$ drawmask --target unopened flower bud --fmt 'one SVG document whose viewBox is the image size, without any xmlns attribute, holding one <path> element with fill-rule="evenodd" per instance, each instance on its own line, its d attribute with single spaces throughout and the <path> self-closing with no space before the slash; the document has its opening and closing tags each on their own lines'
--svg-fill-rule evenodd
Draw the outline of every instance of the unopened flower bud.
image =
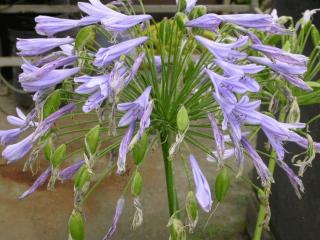
<svg viewBox="0 0 320 240">
<path fill-rule="evenodd" d="M 48 161 L 51 161 L 51 157 L 53 153 L 53 148 L 51 139 L 49 139 L 45 145 L 43 149 L 45 157 Z"/>
<path fill-rule="evenodd" d="M 51 163 L 53 167 L 54 168 L 58 168 L 61 164 L 63 161 L 65 157 L 66 150 L 66 146 L 67 145 L 63 144 L 61 145 L 56 149 L 52 155 L 51 159 Z"/>
<path fill-rule="evenodd" d="M 138 197 L 140 194 L 142 190 L 142 185 L 143 183 L 141 175 L 138 171 L 136 171 L 132 181 L 131 188 L 131 192 L 133 196 Z"/>
<path fill-rule="evenodd" d="M 186 210 L 188 218 L 190 232 L 193 232 L 193 230 L 196 226 L 198 221 L 198 207 L 196 197 L 193 191 L 189 191 L 186 198 Z"/>
<path fill-rule="evenodd" d="M 88 157 L 94 155 L 95 155 L 96 152 L 100 144 L 101 139 L 100 136 L 100 126 L 98 125 L 93 128 L 86 134 L 85 141 L 85 148 L 86 152 L 88 155 Z"/>
<path fill-rule="evenodd" d="M 50 115 L 58 110 L 61 103 L 60 92 L 59 90 L 56 90 L 46 99 L 42 109 L 42 113 L 43 119 L 47 118 Z"/>
<path fill-rule="evenodd" d="M 172 229 L 170 237 L 170 240 L 175 240 L 173 239 L 180 240 L 186 240 L 186 233 L 185 228 L 182 221 L 176 218 L 170 218 L 169 222 L 167 226 L 170 227 L 171 225 Z"/>
<path fill-rule="evenodd" d="M 176 0 L 178 7 L 178 11 L 181 12 L 186 10 L 187 6 L 187 0 Z"/>
<path fill-rule="evenodd" d="M 300 108 L 296 97 L 294 97 L 294 99 L 292 103 L 291 104 L 289 112 L 287 118 L 288 123 L 299 123 L 300 121 Z"/>
<path fill-rule="evenodd" d="M 216 199 L 220 202 L 224 199 L 229 189 L 230 185 L 230 177 L 226 168 L 223 168 L 221 172 L 218 175 L 215 182 L 215 195 Z"/>
<path fill-rule="evenodd" d="M 144 159 L 148 146 L 149 138 L 147 134 L 145 133 L 144 133 L 141 138 L 139 142 L 138 143 L 134 145 L 133 152 L 133 158 L 136 165 L 139 165 Z"/>
<path fill-rule="evenodd" d="M 176 13 L 175 18 L 176 21 L 178 26 L 180 29 L 180 30 L 184 30 L 185 28 L 185 24 L 188 20 L 188 16 L 185 14 L 181 12 L 177 12 L 179 13 Z"/>
<path fill-rule="evenodd" d="M 187 110 L 183 105 L 178 112 L 177 117 L 177 126 L 179 131 L 181 132 L 185 132 L 189 125 L 189 119 Z"/>
<path fill-rule="evenodd" d="M 89 171 L 86 165 L 83 165 L 77 172 L 75 178 L 75 182 L 74 184 L 76 188 L 80 190 L 84 187 L 86 183 L 90 181 L 91 176 Z"/>
<path fill-rule="evenodd" d="M 69 232 L 72 239 L 73 240 L 83 240 L 84 238 L 84 221 L 80 212 L 76 211 L 73 211 L 69 219 L 69 224 L 68 222 L 69 228 Z"/>
<path fill-rule="evenodd" d="M 190 14 L 190 19 L 195 19 L 200 17 L 206 14 L 207 13 L 207 9 L 206 6 L 202 5 L 197 5 L 199 6 L 195 6 L 192 10 Z"/>
</svg>

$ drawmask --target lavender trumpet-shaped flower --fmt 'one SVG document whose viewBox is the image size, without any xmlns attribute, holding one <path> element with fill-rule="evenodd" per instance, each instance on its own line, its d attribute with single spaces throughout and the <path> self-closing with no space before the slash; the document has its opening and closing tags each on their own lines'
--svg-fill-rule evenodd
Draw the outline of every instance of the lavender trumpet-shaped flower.
<svg viewBox="0 0 320 240">
<path fill-rule="evenodd" d="M 71 179 L 75 174 L 77 171 L 85 162 L 84 160 L 81 160 L 74 163 L 68 167 L 64 168 L 59 174 L 59 179 L 62 181 L 60 182 L 64 182 Z"/>
<path fill-rule="evenodd" d="M 208 116 L 209 120 L 211 124 L 212 129 L 215 142 L 216 146 L 216 150 L 219 164 L 223 164 L 224 154 L 225 146 L 224 137 L 222 132 L 219 128 L 217 122 L 217 121 L 213 114 L 209 113 Z"/>
<path fill-rule="evenodd" d="M 51 37 L 57 33 L 69 30 L 74 28 L 88 25 L 93 24 L 97 22 L 95 18 L 89 17 L 84 17 L 78 20 L 69 19 L 65 19 L 48 16 L 40 16 L 42 15 L 35 17 L 35 22 L 37 23 L 35 27 L 36 32 L 40 35 L 44 35 L 50 37 Z"/>
<path fill-rule="evenodd" d="M 109 47 L 107 48 L 100 48 L 96 54 L 95 56 L 94 65 L 100 67 L 104 67 L 108 66 L 111 62 L 117 59 L 122 55 L 125 55 L 129 53 L 135 49 L 133 48 L 135 48 L 145 42 L 148 38 L 146 37 L 138 37 L 140 38 L 133 39 L 126 41 L 120 43 Z"/>
<path fill-rule="evenodd" d="M 277 60 L 281 62 L 294 65 L 305 66 L 307 65 L 308 59 L 306 56 L 300 54 L 296 54 L 290 53 L 276 47 L 260 44 L 253 44 L 251 47 L 255 50 L 263 53 L 270 58 L 274 60 Z"/>
<path fill-rule="evenodd" d="M 90 0 L 91 4 L 82 2 L 79 2 L 78 5 L 81 10 L 89 15 L 91 20 L 95 20 L 97 22 L 101 22 L 105 29 L 114 32 L 122 32 L 140 23 L 148 20 L 153 17 L 149 15 L 125 15 L 111 9 L 104 5 L 98 0 Z"/>
<path fill-rule="evenodd" d="M 283 78 L 293 85 L 304 90 L 308 91 L 312 91 L 312 88 L 307 85 L 300 77 L 308 70 L 305 66 L 293 65 L 278 61 L 271 61 L 270 59 L 261 57 L 255 57 L 249 56 L 248 59 L 253 62 L 270 67 L 273 71 L 277 73 Z"/>
<path fill-rule="evenodd" d="M 55 86 L 60 83 L 65 79 L 73 75 L 74 75 L 80 71 L 80 67 L 76 67 L 69 69 L 53 69 L 56 67 L 55 63 L 50 63 L 39 68 L 26 61 L 22 66 L 23 72 L 19 77 L 19 81 L 24 90 L 28 92 L 36 92 L 40 90 L 44 90 Z M 72 62 L 75 60 L 74 57 L 68 57 L 68 61 Z"/>
<path fill-rule="evenodd" d="M 74 40 L 75 39 L 67 37 L 69 38 L 40 38 L 26 39 L 22 39 L 18 38 L 16 46 L 19 51 L 17 54 L 21 56 L 33 56 L 40 55 L 47 52 L 52 50 L 62 45 L 69 44 L 74 42 Z"/>
<path fill-rule="evenodd" d="M 203 37 L 199 36 L 195 36 L 195 39 L 210 51 L 215 57 L 219 59 L 231 61 L 238 60 L 246 58 L 247 54 L 245 53 L 240 52 L 234 49 L 244 46 L 247 42 L 249 38 L 245 36 L 241 36 L 239 39 L 232 43 L 219 43 L 215 42 Z"/>
<path fill-rule="evenodd" d="M 210 187 L 206 179 L 201 170 L 195 157 L 191 154 L 189 157 L 189 160 L 191 167 L 193 175 L 195 187 L 195 192 L 197 200 L 202 209 L 206 212 L 210 212 L 213 201 L 212 200 Z"/>
<path fill-rule="evenodd" d="M 271 185 L 269 184 L 274 181 L 271 174 L 269 170 L 259 155 L 253 147 L 245 137 L 242 137 L 241 140 L 242 145 L 246 150 L 251 158 L 252 158 L 254 167 L 255 167 L 258 174 L 261 180 L 263 186 Z"/>
<path fill-rule="evenodd" d="M 125 201 L 124 198 L 119 198 L 117 202 L 115 214 L 113 220 L 112 225 L 109 229 L 107 233 L 104 237 L 103 240 L 110 240 L 113 235 L 115 232 L 120 218 L 123 211 Z"/>
<path fill-rule="evenodd" d="M 51 167 L 48 167 L 36 180 L 30 188 L 21 195 L 19 197 L 20 200 L 25 198 L 32 194 L 33 193 L 40 187 L 43 185 L 50 175 L 51 173 Z"/>
<path fill-rule="evenodd" d="M 248 74 L 253 74 L 257 73 L 261 71 L 266 67 L 262 66 L 259 66 L 254 64 L 240 65 L 238 65 L 217 59 L 213 61 L 215 62 L 214 63 L 222 69 L 224 70 L 224 75 L 230 77 L 238 77 L 238 81 L 244 85 L 248 91 L 255 92 L 259 92 L 260 88 L 259 84 L 252 78 L 247 75 Z"/>
</svg>

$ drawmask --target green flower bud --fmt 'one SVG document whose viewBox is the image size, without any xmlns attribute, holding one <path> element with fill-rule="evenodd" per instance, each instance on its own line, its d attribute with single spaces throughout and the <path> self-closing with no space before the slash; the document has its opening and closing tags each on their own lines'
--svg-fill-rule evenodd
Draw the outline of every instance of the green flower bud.
<svg viewBox="0 0 320 240">
<path fill-rule="evenodd" d="M 142 190 L 143 181 L 142 180 L 141 174 L 137 171 L 136 171 L 131 184 L 131 192 L 133 196 L 138 197 L 140 194 Z"/>
<path fill-rule="evenodd" d="M 82 50 L 86 47 L 91 48 L 94 44 L 96 36 L 96 27 L 93 25 L 85 27 L 84 27 L 79 30 L 76 36 L 75 41 L 75 48 L 78 50 Z"/>
<path fill-rule="evenodd" d="M 53 147 L 51 138 L 49 139 L 48 139 L 43 149 L 44 151 L 45 158 L 49 161 L 51 161 L 52 153 L 53 155 Z"/>
<path fill-rule="evenodd" d="M 81 214 L 79 212 L 75 211 L 74 210 L 70 216 L 68 226 L 69 224 L 69 232 L 72 238 L 72 240 L 83 240 L 84 238 L 84 221 Z"/>
<path fill-rule="evenodd" d="M 46 99 L 42 109 L 42 113 L 43 119 L 47 118 L 50 115 L 58 110 L 61 103 L 60 92 L 61 91 L 57 90 L 55 91 L 46 98 L 48 99 Z"/>
<path fill-rule="evenodd" d="M 179 28 L 179 29 L 183 31 L 185 28 L 185 24 L 188 20 L 188 16 L 185 14 L 181 12 L 177 12 L 179 13 L 176 13 L 175 18 L 176 21 Z"/>
<path fill-rule="evenodd" d="M 77 172 L 75 178 L 75 182 L 74 184 L 77 189 L 81 190 L 88 181 L 90 181 L 91 177 L 90 173 L 86 165 L 83 165 Z"/>
<path fill-rule="evenodd" d="M 52 155 L 51 160 L 52 166 L 55 168 L 59 167 L 63 161 L 65 157 L 66 150 L 66 146 L 67 145 L 63 144 L 61 145 L 56 149 Z"/>
<path fill-rule="evenodd" d="M 143 162 L 143 161 L 145 157 L 148 146 L 149 140 L 148 134 L 144 133 L 141 138 L 139 142 L 138 143 L 134 145 L 133 152 L 133 158 L 136 165 L 138 165 Z"/>
<path fill-rule="evenodd" d="M 188 127 L 189 125 L 189 120 L 188 113 L 185 107 L 183 105 L 178 112 L 177 117 L 177 125 L 178 129 L 180 132 L 184 132 Z"/>
<path fill-rule="evenodd" d="M 186 198 L 186 210 L 189 221 L 190 230 L 192 230 L 195 228 L 198 221 L 198 207 L 196 197 L 193 191 L 189 191 Z"/>
<path fill-rule="evenodd" d="M 229 189 L 230 185 L 230 178 L 228 172 L 226 168 L 223 168 L 221 172 L 218 175 L 215 182 L 215 195 L 216 199 L 220 202 L 224 199 Z"/>
<path fill-rule="evenodd" d="M 171 218 L 168 224 L 168 226 L 171 226 L 172 228 L 170 239 L 181 240 L 185 240 L 187 239 L 186 234 L 185 228 L 182 221 L 176 218 Z"/>
<path fill-rule="evenodd" d="M 191 12 L 189 16 L 191 20 L 192 19 L 195 19 L 204 15 L 207 14 L 207 10 L 206 6 L 202 5 L 198 5 L 194 7 Z"/>
<path fill-rule="evenodd" d="M 178 11 L 181 12 L 186 10 L 187 4 L 187 0 L 178 0 Z"/>
<path fill-rule="evenodd" d="M 88 155 L 90 156 L 95 154 L 100 144 L 101 139 L 100 134 L 100 127 L 101 126 L 97 125 L 88 132 L 85 137 L 85 150 L 87 154 Z"/>
</svg>

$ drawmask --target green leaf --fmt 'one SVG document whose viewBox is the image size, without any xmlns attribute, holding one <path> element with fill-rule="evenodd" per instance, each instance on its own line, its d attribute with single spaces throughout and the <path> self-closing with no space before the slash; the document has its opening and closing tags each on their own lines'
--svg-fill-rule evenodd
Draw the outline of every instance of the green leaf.
<svg viewBox="0 0 320 240">
<path fill-rule="evenodd" d="M 51 162 L 54 168 L 56 168 L 60 166 L 63 161 L 65 157 L 66 150 L 66 146 L 67 145 L 63 144 L 59 146 L 54 152 L 51 158 Z"/>
<path fill-rule="evenodd" d="M 141 138 L 139 142 L 138 143 L 134 145 L 133 152 L 133 158 L 136 165 L 138 165 L 143 162 L 143 161 L 145 157 L 148 146 L 149 140 L 148 134 L 144 133 Z"/>
<path fill-rule="evenodd" d="M 72 240 L 84 240 L 84 221 L 81 214 L 77 211 L 74 210 L 70 216 L 68 224 L 69 226 L 69 232 L 72 238 Z"/>
<path fill-rule="evenodd" d="M 228 173 L 227 168 L 223 168 L 221 172 L 218 175 L 215 182 L 215 195 L 216 199 L 220 202 L 224 199 L 229 189 L 230 185 L 230 178 Z"/>
<path fill-rule="evenodd" d="M 42 113 L 43 119 L 47 118 L 50 115 L 55 112 L 59 109 L 61 103 L 60 92 L 61 91 L 57 90 L 55 91 L 47 97 L 43 106 Z"/>
<path fill-rule="evenodd" d="M 101 126 L 97 125 L 88 132 L 85 137 L 85 147 L 86 153 L 87 153 L 91 156 L 95 154 L 99 146 L 101 141 L 100 132 L 100 127 Z"/>
<path fill-rule="evenodd" d="M 77 50 L 81 50 L 85 48 L 85 47 L 92 48 L 93 45 L 95 41 L 96 35 L 96 27 L 92 25 L 92 26 L 83 27 L 78 33 L 75 40 L 75 47 Z"/>
<path fill-rule="evenodd" d="M 131 184 L 131 192 L 133 196 L 138 197 L 140 194 L 142 190 L 142 185 L 143 183 L 141 175 L 138 171 L 136 171 Z"/>
</svg>

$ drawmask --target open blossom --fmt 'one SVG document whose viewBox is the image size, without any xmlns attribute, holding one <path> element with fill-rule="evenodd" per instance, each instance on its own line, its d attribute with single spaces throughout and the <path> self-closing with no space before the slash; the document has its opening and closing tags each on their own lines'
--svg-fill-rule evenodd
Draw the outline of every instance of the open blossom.
<svg viewBox="0 0 320 240">
<path fill-rule="evenodd" d="M 51 37 L 55 34 L 61 32 L 69 30 L 74 28 L 88 25 L 93 24 L 97 22 L 96 19 L 89 17 L 84 17 L 78 20 L 68 19 L 59 18 L 48 16 L 44 16 L 40 15 L 35 18 L 35 22 L 37 23 L 35 27 L 36 32 L 40 35 L 43 35 Z"/>
<path fill-rule="evenodd" d="M 203 174 L 194 155 L 191 154 L 189 157 L 189 160 L 191 167 L 193 175 L 195 187 L 195 194 L 198 202 L 202 209 L 206 212 L 210 212 L 212 205 L 213 201 L 212 200 L 210 187 L 207 180 Z"/>
<path fill-rule="evenodd" d="M 271 46 L 260 44 L 253 44 L 251 47 L 255 50 L 263 53 L 270 58 L 276 60 L 289 64 L 305 66 L 307 65 L 308 59 L 306 56 L 299 54 L 295 54 L 287 52 L 279 48 Z"/>
<path fill-rule="evenodd" d="M 262 66 L 259 66 L 255 64 L 251 64 L 241 65 L 231 63 L 218 59 L 214 59 L 214 63 L 221 68 L 224 72 L 224 76 L 236 78 L 234 77 L 238 77 L 238 81 L 244 85 L 248 91 L 255 92 L 259 92 L 260 88 L 259 84 L 257 83 L 255 79 L 251 78 L 248 74 L 253 74 L 257 73 L 261 71 L 266 67 Z"/>
<path fill-rule="evenodd" d="M 249 60 L 256 63 L 270 67 L 273 71 L 279 74 L 283 78 L 293 85 L 304 90 L 308 91 L 312 91 L 312 88 L 307 85 L 301 78 L 302 75 L 307 71 L 307 67 L 305 66 L 288 64 L 283 62 L 277 61 L 271 61 L 270 59 L 262 57 L 255 57 L 251 56 L 247 58 Z"/>
<path fill-rule="evenodd" d="M 119 12 L 113 10 L 104 5 L 98 0 L 90 0 L 90 3 L 80 2 L 79 1 L 78 5 L 81 10 L 89 15 L 91 20 L 98 22 L 101 22 L 105 29 L 114 32 L 122 32 L 140 23 L 148 20 L 153 17 L 149 15 L 126 15 Z"/>
<path fill-rule="evenodd" d="M 9 145 L 3 150 L 2 154 L 3 158 L 7 160 L 8 163 L 18 160 L 24 157 L 32 148 L 34 144 L 35 143 L 51 128 L 55 121 L 59 119 L 61 116 L 66 114 L 74 110 L 76 106 L 72 103 L 66 105 L 57 111 L 48 116 L 48 117 L 38 124 L 36 130 L 27 137 L 19 142 Z"/>
<path fill-rule="evenodd" d="M 119 221 L 122 213 L 123 211 L 125 201 L 124 198 L 119 198 L 117 202 L 116 209 L 112 224 L 107 233 L 104 237 L 103 240 L 110 240 L 115 232 Z"/>
<path fill-rule="evenodd" d="M 247 28 L 252 28 L 277 34 L 284 34 L 289 32 L 276 23 L 273 19 L 271 15 L 265 14 L 241 14 L 223 15 L 219 15 L 212 13 L 201 16 L 201 17 L 190 21 L 186 23 L 186 26 L 191 27 L 196 27 L 205 28 L 215 32 L 221 23 L 232 23 L 239 26 Z"/>
<path fill-rule="evenodd" d="M 268 168 L 263 161 L 259 155 L 250 143 L 245 137 L 241 137 L 241 142 L 243 146 L 246 150 L 253 161 L 253 164 L 261 180 L 263 185 L 265 186 L 273 182 L 273 179 L 271 174 Z"/>
<path fill-rule="evenodd" d="M 43 54 L 52 50 L 62 45 L 69 44 L 74 42 L 73 38 L 66 37 L 68 38 L 43 38 L 23 39 L 19 38 L 18 37 L 16 46 L 19 51 L 17 54 L 21 56 L 34 56 Z"/>
<path fill-rule="evenodd" d="M 200 36 L 195 36 L 195 39 L 210 51 L 215 57 L 219 59 L 232 61 L 246 58 L 247 54 L 242 52 L 237 51 L 236 49 L 243 46 L 247 43 L 248 39 L 248 37 L 244 36 L 242 36 L 235 41 L 231 43 L 219 43 Z"/>
<path fill-rule="evenodd" d="M 64 182 L 71 179 L 75 174 L 78 170 L 85 162 L 84 160 L 80 160 L 65 168 L 59 173 L 59 179 L 63 182 Z"/>
<path fill-rule="evenodd" d="M 19 197 L 20 200 L 25 198 L 32 194 L 33 193 L 40 187 L 43 185 L 50 175 L 51 173 L 51 167 L 48 167 L 36 180 L 30 188 L 22 194 Z"/>
<path fill-rule="evenodd" d="M 128 40 L 115 45 L 111 46 L 107 48 L 100 48 L 98 51 L 95 56 L 94 65 L 100 67 L 104 67 L 108 66 L 111 62 L 117 59 L 122 55 L 125 55 L 129 53 L 135 49 L 133 48 L 135 48 L 145 42 L 148 38 L 146 37 L 139 37 L 139 38 Z"/>
<path fill-rule="evenodd" d="M 53 87 L 60 83 L 67 78 L 74 75 L 80 71 L 80 67 L 76 67 L 68 69 L 51 69 L 55 67 L 52 64 L 51 66 L 45 65 L 43 67 L 39 68 L 33 65 L 29 62 L 25 61 L 26 62 L 22 65 L 23 73 L 19 77 L 19 81 L 23 89 L 27 92 L 35 92 L 49 88 Z"/>
</svg>

